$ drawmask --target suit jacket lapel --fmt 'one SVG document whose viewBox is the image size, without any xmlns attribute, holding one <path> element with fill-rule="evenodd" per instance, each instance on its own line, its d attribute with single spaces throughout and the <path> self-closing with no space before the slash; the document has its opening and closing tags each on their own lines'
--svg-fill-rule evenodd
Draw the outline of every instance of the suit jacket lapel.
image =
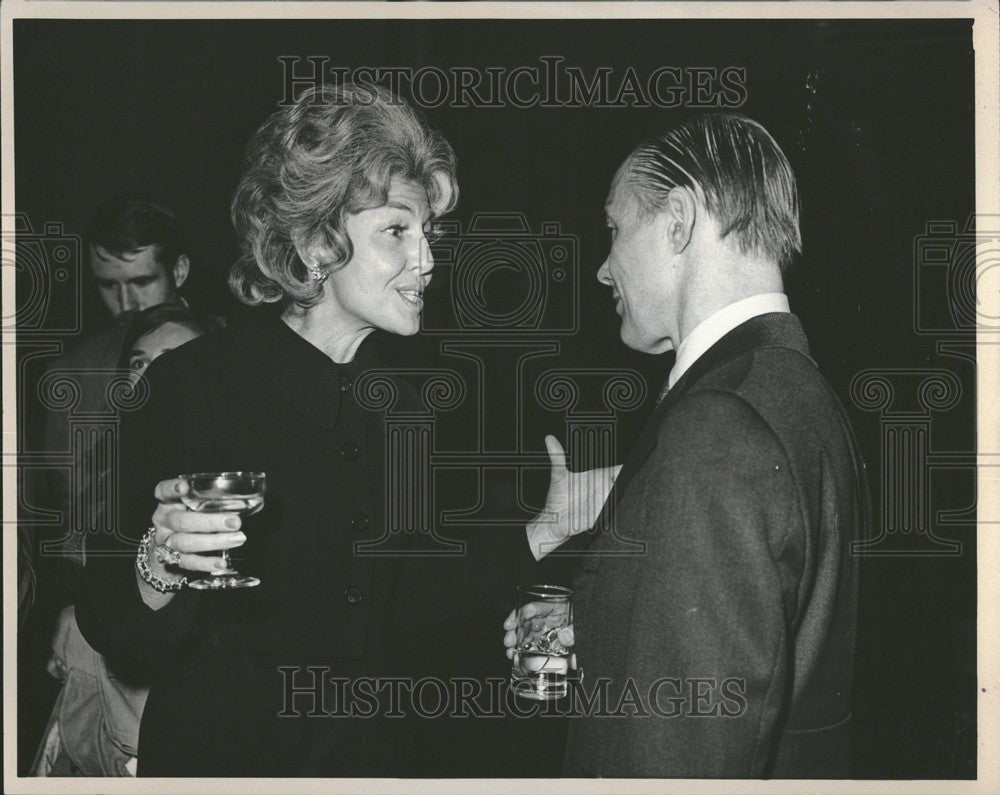
<svg viewBox="0 0 1000 795">
<path fill-rule="evenodd" d="M 666 394 L 653 410 L 626 461 L 592 530 L 583 535 L 590 538 L 580 543 L 588 552 L 609 556 L 644 554 L 644 544 L 618 539 L 618 549 L 609 549 L 610 539 L 614 537 L 614 520 L 617 506 L 623 498 L 632 479 L 656 449 L 659 428 L 673 405 L 705 375 L 749 351 L 769 347 L 786 347 L 809 356 L 808 344 L 800 322 L 796 316 L 789 313 L 769 313 L 752 318 L 729 332 L 699 358 Z"/>
</svg>

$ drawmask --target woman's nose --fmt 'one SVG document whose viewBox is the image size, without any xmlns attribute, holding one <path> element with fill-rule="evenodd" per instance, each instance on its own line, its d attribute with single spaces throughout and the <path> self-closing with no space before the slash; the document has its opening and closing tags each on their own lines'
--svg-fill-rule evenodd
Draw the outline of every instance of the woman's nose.
<svg viewBox="0 0 1000 795">
<path fill-rule="evenodd" d="M 421 237 L 417 255 L 417 266 L 420 272 L 424 274 L 429 274 L 433 269 L 435 261 L 431 249 L 430 244 L 426 237 Z"/>
</svg>

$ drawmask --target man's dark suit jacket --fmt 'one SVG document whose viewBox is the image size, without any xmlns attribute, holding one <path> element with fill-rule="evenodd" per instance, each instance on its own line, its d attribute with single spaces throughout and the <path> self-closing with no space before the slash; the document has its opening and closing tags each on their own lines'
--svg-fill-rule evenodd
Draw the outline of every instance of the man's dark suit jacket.
<svg viewBox="0 0 1000 795">
<path fill-rule="evenodd" d="M 774 313 L 756 317 L 728 333 L 698 360 L 659 404 L 624 467 L 576 577 L 575 625 L 577 657 L 585 670 L 584 693 L 597 698 L 588 716 L 570 720 L 565 774 L 589 776 L 736 777 L 848 777 L 858 571 L 849 546 L 867 520 L 867 490 L 863 465 L 842 407 L 808 355 L 807 340 L 795 315 Z M 623 558 L 623 538 L 642 543 L 645 551 Z"/>
</svg>

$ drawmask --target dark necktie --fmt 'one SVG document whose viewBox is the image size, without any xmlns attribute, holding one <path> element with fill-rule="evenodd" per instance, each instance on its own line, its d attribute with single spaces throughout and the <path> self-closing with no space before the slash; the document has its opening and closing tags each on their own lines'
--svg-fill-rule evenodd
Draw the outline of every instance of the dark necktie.
<svg viewBox="0 0 1000 795">
<path fill-rule="evenodd" d="M 659 396 L 657 402 L 657 406 L 663 401 L 670 390 L 670 380 L 669 375 L 665 382 Z"/>
</svg>

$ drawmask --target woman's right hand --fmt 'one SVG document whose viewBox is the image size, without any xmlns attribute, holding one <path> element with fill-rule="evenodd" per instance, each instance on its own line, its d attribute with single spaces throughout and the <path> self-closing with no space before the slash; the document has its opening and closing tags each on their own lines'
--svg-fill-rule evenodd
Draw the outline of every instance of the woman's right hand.
<svg viewBox="0 0 1000 795">
<path fill-rule="evenodd" d="M 165 547 L 180 554 L 175 567 L 185 570 L 210 573 L 225 568 L 222 557 L 199 553 L 227 550 L 240 546 L 246 541 L 246 536 L 240 531 L 241 519 L 237 513 L 203 513 L 188 510 L 180 500 L 189 487 L 184 479 L 169 479 L 158 483 L 154 494 L 159 503 L 152 518 L 155 531 L 148 561 L 152 571 L 159 576 L 176 577 L 175 573 L 167 570 L 166 565 L 160 562 L 155 552 L 155 547 Z"/>
</svg>

